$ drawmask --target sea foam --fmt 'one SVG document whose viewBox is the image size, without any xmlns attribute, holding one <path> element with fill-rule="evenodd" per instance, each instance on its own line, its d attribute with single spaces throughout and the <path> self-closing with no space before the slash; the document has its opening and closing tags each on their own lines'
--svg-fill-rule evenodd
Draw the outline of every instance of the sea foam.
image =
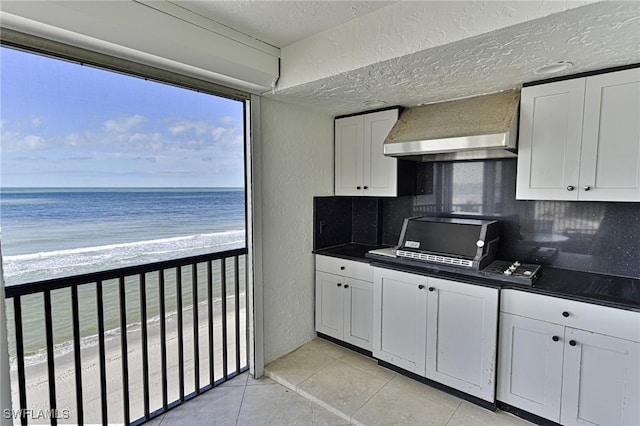
<svg viewBox="0 0 640 426">
<path fill-rule="evenodd" d="M 54 278 L 81 274 L 173 259 L 245 247 L 245 230 L 233 230 L 224 232 L 192 235 L 99 246 L 78 248 L 9 256 L 3 256 L 3 265 L 6 285 L 12 285 Z"/>
</svg>

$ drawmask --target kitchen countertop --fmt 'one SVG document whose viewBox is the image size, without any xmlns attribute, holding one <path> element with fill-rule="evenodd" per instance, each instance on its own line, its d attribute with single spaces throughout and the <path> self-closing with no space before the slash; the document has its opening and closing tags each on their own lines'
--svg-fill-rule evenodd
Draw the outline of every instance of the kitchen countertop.
<svg viewBox="0 0 640 426">
<path fill-rule="evenodd" d="M 595 304 L 640 312 L 640 279 L 614 276 L 549 267 L 543 267 L 541 276 L 534 282 L 533 286 L 506 283 L 483 276 L 464 274 L 458 270 L 432 264 L 427 267 L 408 264 L 404 265 L 386 262 L 381 257 L 370 259 L 366 257 L 367 251 L 382 247 L 351 243 L 322 249 L 314 250 L 313 253 L 328 256 L 369 263 L 376 266 L 429 276 L 451 279 L 472 284 L 504 289 L 513 289 Z"/>
</svg>

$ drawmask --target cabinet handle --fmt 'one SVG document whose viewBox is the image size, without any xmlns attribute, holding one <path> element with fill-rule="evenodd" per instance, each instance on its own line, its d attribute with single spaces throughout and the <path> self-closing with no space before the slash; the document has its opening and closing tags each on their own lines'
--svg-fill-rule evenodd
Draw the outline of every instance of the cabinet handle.
<svg viewBox="0 0 640 426">
<path fill-rule="evenodd" d="M 349 288 L 349 286 L 350 285 L 346 284 L 344 286 L 345 289 Z"/>
<path fill-rule="evenodd" d="M 341 283 L 337 283 L 337 287 L 341 287 L 343 285 Z"/>
<path fill-rule="evenodd" d="M 366 190 L 368 189 L 368 186 L 364 186 L 363 189 Z"/>
<path fill-rule="evenodd" d="M 564 311 L 563 313 L 562 311 L 562 316 L 565 317 L 565 318 L 570 316 L 570 313 L 566 311 Z"/>
<path fill-rule="evenodd" d="M 552 339 L 554 342 L 558 342 L 560 338 L 557 336 L 553 336 Z"/>
<path fill-rule="evenodd" d="M 418 285 L 418 288 L 421 290 L 425 288 L 425 286 L 423 285 Z"/>
<path fill-rule="evenodd" d="M 356 189 L 359 190 L 361 189 L 361 186 L 357 186 Z"/>
<path fill-rule="evenodd" d="M 587 185 L 587 186 L 584 187 L 584 191 L 588 191 L 592 188 L 591 187 Z"/>
<path fill-rule="evenodd" d="M 429 287 L 428 291 L 429 290 L 431 292 L 435 291 L 435 288 L 433 287 Z"/>
<path fill-rule="evenodd" d="M 345 266 L 341 266 L 340 269 L 341 270 L 345 270 Z"/>
<path fill-rule="evenodd" d="M 569 191 L 573 191 L 575 189 L 574 186 L 570 185 L 565 188 Z"/>
<path fill-rule="evenodd" d="M 576 346 L 577 342 L 574 340 L 570 340 L 569 342 L 570 346 Z"/>
</svg>

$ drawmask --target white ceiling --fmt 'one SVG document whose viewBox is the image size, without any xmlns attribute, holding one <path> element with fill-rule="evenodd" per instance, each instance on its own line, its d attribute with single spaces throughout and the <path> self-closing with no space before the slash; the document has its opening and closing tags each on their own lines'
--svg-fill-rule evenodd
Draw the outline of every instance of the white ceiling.
<svg viewBox="0 0 640 426">
<path fill-rule="evenodd" d="M 388 105 L 408 106 L 466 97 L 521 87 L 524 82 L 640 62 L 640 1 L 628 1 L 498 2 L 471 2 L 451 4 L 451 10 L 462 7 L 459 13 L 447 13 L 447 2 L 314 1 L 208 1 L 176 0 L 172 2 L 192 12 L 282 49 L 281 80 L 275 90 L 264 95 L 287 102 L 304 105 L 332 115 L 346 114 L 370 109 L 364 102 L 381 99 Z M 558 61 L 568 61 L 574 64 L 569 70 L 543 77 L 535 73 L 536 68 Z M 438 39 L 430 46 L 423 46 L 409 51 L 403 48 L 425 34 L 424 25 L 431 26 L 428 38 Z M 362 47 L 371 50 L 373 60 L 366 64 L 350 59 L 359 54 Z M 295 51 L 298 59 L 305 56 L 307 70 L 300 70 L 286 55 Z M 332 61 L 349 65 L 329 72 L 313 72 Z M 385 32 L 400 39 L 395 48 L 376 35 Z M 412 8 L 423 12 L 399 16 L 400 11 Z M 403 25 L 412 26 L 415 35 L 403 32 Z M 397 25 L 390 28 L 380 28 L 386 21 Z M 349 39 L 349 35 L 361 37 L 355 44 Z M 301 78 L 289 85 L 291 75 Z M 463 36 L 450 36 L 456 31 Z M 492 21 L 494 26 L 482 26 Z"/>
<path fill-rule="evenodd" d="M 233 1 L 177 0 L 171 2 L 195 13 L 274 46 L 281 48 L 328 29 L 339 25 L 362 16 L 393 3 L 393 1 L 302 1 L 237 0 Z"/>
</svg>

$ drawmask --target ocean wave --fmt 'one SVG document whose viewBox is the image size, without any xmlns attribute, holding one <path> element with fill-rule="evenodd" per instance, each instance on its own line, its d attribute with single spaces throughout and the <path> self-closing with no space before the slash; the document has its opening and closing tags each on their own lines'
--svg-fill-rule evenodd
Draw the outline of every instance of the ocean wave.
<svg viewBox="0 0 640 426">
<path fill-rule="evenodd" d="M 75 275 L 103 270 L 119 268 L 139 264 L 150 263 L 177 258 L 209 253 L 213 251 L 217 251 L 243 247 L 245 243 L 245 230 L 232 230 L 217 233 L 201 234 L 107 245 L 69 249 L 9 256 L 3 256 L 3 264 L 5 279 L 7 285 L 36 281 L 58 277 Z"/>
</svg>

